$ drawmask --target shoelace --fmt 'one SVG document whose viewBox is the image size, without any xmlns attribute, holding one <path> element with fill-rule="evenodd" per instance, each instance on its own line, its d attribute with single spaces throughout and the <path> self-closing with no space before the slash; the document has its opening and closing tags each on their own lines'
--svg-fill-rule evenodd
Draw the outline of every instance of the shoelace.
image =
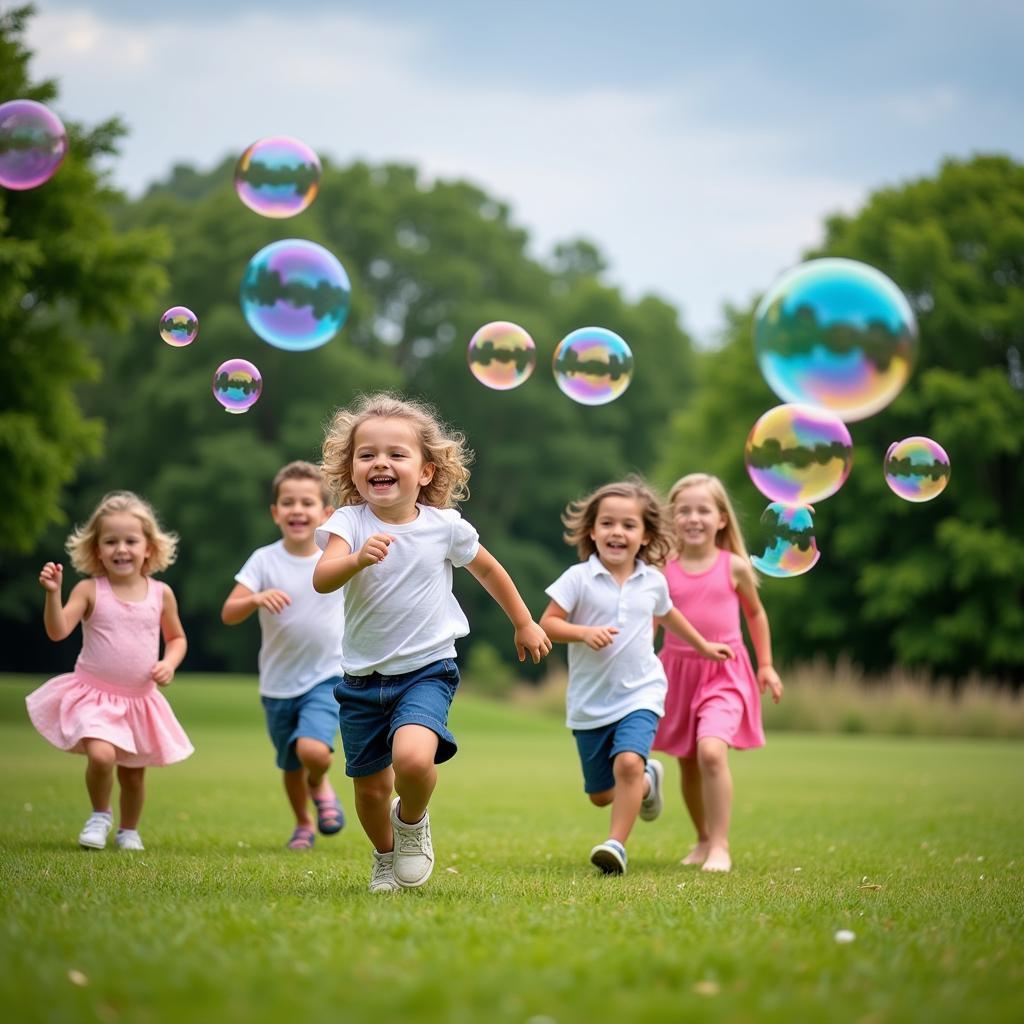
<svg viewBox="0 0 1024 1024">
<path fill-rule="evenodd" d="M 412 832 L 396 831 L 397 846 L 402 854 L 418 854 L 427 855 L 428 827 L 425 825 Z"/>
<path fill-rule="evenodd" d="M 393 873 L 393 867 L 392 863 L 382 860 L 375 859 L 371 877 L 371 884 L 379 882 L 390 881 Z"/>
</svg>

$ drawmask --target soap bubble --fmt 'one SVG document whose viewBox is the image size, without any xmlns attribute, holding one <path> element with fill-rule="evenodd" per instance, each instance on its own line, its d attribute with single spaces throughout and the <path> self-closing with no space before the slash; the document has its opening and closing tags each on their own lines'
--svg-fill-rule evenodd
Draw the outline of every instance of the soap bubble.
<svg viewBox="0 0 1024 1024">
<path fill-rule="evenodd" d="M 184 306 L 174 306 L 164 312 L 160 321 L 160 336 L 166 343 L 175 347 L 183 347 L 192 343 L 197 337 L 199 324 L 197 318 L 193 312 Z"/>
<path fill-rule="evenodd" d="M 908 379 L 916 355 L 918 332 L 915 316 L 907 300 L 892 280 L 871 266 L 848 259 L 828 258 L 809 261 L 784 273 L 763 298 L 755 311 L 754 342 L 761 371 L 772 390 L 785 402 L 807 403 L 827 407 L 849 423 L 875 414 L 894 399 Z"/>
<path fill-rule="evenodd" d="M 62 122 L 49 108 L 33 100 L 17 99 L 0 104 L 0 185 L 13 190 L 27 190 L 37 187 L 50 179 L 60 167 L 68 151 L 68 137 Z"/>
<path fill-rule="evenodd" d="M 630 384 L 633 371 L 633 355 L 627 343 L 616 333 L 600 327 L 586 327 L 575 330 L 562 339 L 554 353 L 553 368 L 557 386 L 568 396 L 579 403 L 590 406 L 606 404 L 621 396 Z"/>
<path fill-rule="evenodd" d="M 483 325 L 471 338 L 467 351 L 469 369 L 479 382 L 495 390 L 509 390 L 522 384 L 531 376 L 536 364 L 536 352 L 534 340 L 523 328 L 511 322 L 497 321 Z"/>
<path fill-rule="evenodd" d="M 237 163 L 234 179 L 236 192 L 244 204 L 257 213 L 268 218 L 282 219 L 296 215 L 306 209 L 316 198 L 321 177 L 321 165 L 316 153 L 302 141 L 286 136 L 276 136 L 259 140 L 247 148 Z"/>
<path fill-rule="evenodd" d="M 259 370 L 249 361 L 239 358 L 234 358 L 226 361 L 219 366 L 213 377 L 213 395 L 228 413 L 243 414 L 259 399 L 262 388 L 262 380 Z"/>
<path fill-rule="evenodd" d="M 884 473 L 886 482 L 893 492 L 905 500 L 918 503 L 932 500 L 944 490 L 950 479 L 950 460 L 943 447 L 929 437 L 913 436 L 891 444 L 884 458 Z"/>
<path fill-rule="evenodd" d="M 794 577 L 809 571 L 817 562 L 820 556 L 813 531 L 812 507 L 805 505 L 787 505 L 773 501 L 765 510 L 760 519 L 760 526 L 764 544 L 763 554 L 751 556 L 752 565 L 762 574 L 778 578 Z"/>
<path fill-rule="evenodd" d="M 351 297 L 349 278 L 341 264 L 333 254 L 319 244 L 299 239 L 285 239 L 266 246 L 252 257 L 243 277 L 240 295 L 242 311 L 251 328 L 268 344 L 289 351 L 303 351 L 319 347 L 332 339 L 347 319 Z"/>
<path fill-rule="evenodd" d="M 852 463 L 852 442 L 848 429 L 836 414 L 826 409 L 804 404 L 785 404 L 770 409 L 757 420 L 747 439 L 744 454 L 748 474 L 758 490 L 772 501 L 795 505 L 811 504 L 835 493 L 847 479 Z"/>
</svg>

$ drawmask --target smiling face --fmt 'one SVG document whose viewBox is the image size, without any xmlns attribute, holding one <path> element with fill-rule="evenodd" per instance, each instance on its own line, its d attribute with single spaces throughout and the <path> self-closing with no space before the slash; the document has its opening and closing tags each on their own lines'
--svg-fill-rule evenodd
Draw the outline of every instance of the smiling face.
<svg viewBox="0 0 1024 1024">
<path fill-rule="evenodd" d="M 324 522 L 329 511 L 324 504 L 321 487 L 318 481 L 305 478 L 284 479 L 279 486 L 276 501 L 270 508 L 272 518 L 281 531 L 286 547 L 295 551 L 313 547 L 315 529 Z"/>
<path fill-rule="evenodd" d="M 649 541 L 640 502 L 632 498 L 616 496 L 609 496 L 601 499 L 590 536 L 596 546 L 598 558 L 608 569 L 627 568 L 631 571 L 641 547 Z"/>
<path fill-rule="evenodd" d="M 707 486 L 696 484 L 683 488 L 677 495 L 673 505 L 673 519 L 679 549 L 697 554 L 710 552 L 715 546 L 718 534 L 727 524 L 727 517 L 719 508 Z"/>
<path fill-rule="evenodd" d="M 136 516 L 127 512 L 103 515 L 98 525 L 97 536 L 97 554 L 106 576 L 113 581 L 126 581 L 143 575 L 144 564 L 152 551 L 145 534 L 142 521 Z"/>
<path fill-rule="evenodd" d="M 435 466 L 425 460 L 418 431 L 410 419 L 371 417 L 360 424 L 355 431 L 353 447 L 352 481 L 358 492 L 378 517 L 387 522 L 400 523 L 411 521 L 416 515 L 415 506 L 421 490 L 433 477 Z"/>
</svg>

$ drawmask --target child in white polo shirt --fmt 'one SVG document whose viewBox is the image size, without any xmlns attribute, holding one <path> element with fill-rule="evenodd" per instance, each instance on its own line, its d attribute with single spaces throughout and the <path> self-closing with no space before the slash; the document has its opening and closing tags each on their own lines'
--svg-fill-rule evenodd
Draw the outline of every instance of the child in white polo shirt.
<svg viewBox="0 0 1024 1024">
<path fill-rule="evenodd" d="M 569 685 L 567 695 L 567 726 L 573 730 L 583 770 L 585 790 L 594 806 L 612 806 L 608 839 L 593 848 L 589 859 L 605 874 L 623 874 L 627 865 L 625 843 L 638 816 L 653 821 L 661 811 L 662 764 L 648 757 L 664 704 L 668 681 L 653 646 L 655 622 L 681 637 L 705 656 L 719 661 L 733 656 L 728 645 L 707 642 L 672 604 L 665 578 L 659 570 L 671 550 L 672 536 L 663 518 L 662 504 L 643 480 L 631 477 L 628 481 L 607 484 L 581 500 L 569 503 L 563 515 L 566 542 L 576 546 L 581 562 L 567 570 L 545 591 L 551 599 L 539 623 L 552 640 L 569 643 Z"/>
<path fill-rule="evenodd" d="M 552 649 L 550 641 L 533 619 L 508 573 L 479 542 L 477 532 L 452 506 L 467 494 L 469 456 L 463 436 L 446 428 L 428 406 L 387 394 L 367 395 L 334 416 L 323 445 L 323 471 L 341 506 L 316 533 L 316 542 L 324 551 L 313 575 L 314 587 L 325 593 L 342 590 L 345 596 L 344 677 L 335 688 L 348 775 L 353 778 L 356 811 L 375 852 L 369 890 L 379 893 L 422 885 L 431 874 L 434 861 L 427 805 L 437 781 L 436 764 L 450 759 L 457 749 L 447 725 L 448 711 L 459 681 L 454 641 L 469 632 L 468 622 L 452 593 L 453 567 L 464 566 L 503 609 L 515 627 L 514 642 L 521 662 L 528 651 L 536 663 Z"/>
</svg>

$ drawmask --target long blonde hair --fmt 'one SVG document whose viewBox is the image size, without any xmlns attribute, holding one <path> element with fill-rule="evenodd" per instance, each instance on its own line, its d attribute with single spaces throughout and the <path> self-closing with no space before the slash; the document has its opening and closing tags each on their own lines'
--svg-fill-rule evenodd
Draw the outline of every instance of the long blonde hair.
<svg viewBox="0 0 1024 1024">
<path fill-rule="evenodd" d="M 142 566 L 142 574 L 148 576 L 159 572 L 175 562 L 178 542 L 177 534 L 163 530 L 151 505 L 131 491 L 114 491 L 104 496 L 84 525 L 76 526 L 64 544 L 74 568 L 84 575 L 92 577 L 106 575 L 98 554 L 98 545 L 102 519 L 106 516 L 123 513 L 132 515 L 139 520 L 150 551 Z"/>
<path fill-rule="evenodd" d="M 353 481 L 352 472 L 355 433 L 360 425 L 371 418 L 399 418 L 409 420 L 418 431 L 423 459 L 435 466 L 433 477 L 421 490 L 417 500 L 422 504 L 438 508 L 450 508 L 468 497 L 469 465 L 474 455 L 466 446 L 465 436 L 444 424 L 430 405 L 392 393 L 385 392 L 360 396 L 353 405 L 336 413 L 327 429 L 322 451 L 321 471 L 326 482 L 336 497 L 339 508 L 364 502 Z"/>
<path fill-rule="evenodd" d="M 665 520 L 661 499 L 640 476 L 631 476 L 627 480 L 606 484 L 581 499 L 569 503 L 561 516 L 566 529 L 563 537 L 565 542 L 576 547 L 581 562 L 585 561 L 596 552 L 596 545 L 591 535 L 596 523 L 599 507 L 602 500 L 609 497 L 619 497 L 635 500 L 640 508 L 645 530 L 650 540 L 640 553 L 647 564 L 658 567 L 663 565 L 672 549 L 672 537 L 669 526 Z"/>
<path fill-rule="evenodd" d="M 726 524 L 716 533 L 715 542 L 717 547 L 731 551 L 748 563 L 750 558 L 729 496 L 721 480 L 715 476 L 703 473 L 691 473 L 677 480 L 670 490 L 668 497 L 668 506 L 672 523 L 675 519 L 675 506 L 679 495 L 684 489 L 694 486 L 703 486 L 707 489 L 720 513 L 726 517 Z"/>
</svg>

